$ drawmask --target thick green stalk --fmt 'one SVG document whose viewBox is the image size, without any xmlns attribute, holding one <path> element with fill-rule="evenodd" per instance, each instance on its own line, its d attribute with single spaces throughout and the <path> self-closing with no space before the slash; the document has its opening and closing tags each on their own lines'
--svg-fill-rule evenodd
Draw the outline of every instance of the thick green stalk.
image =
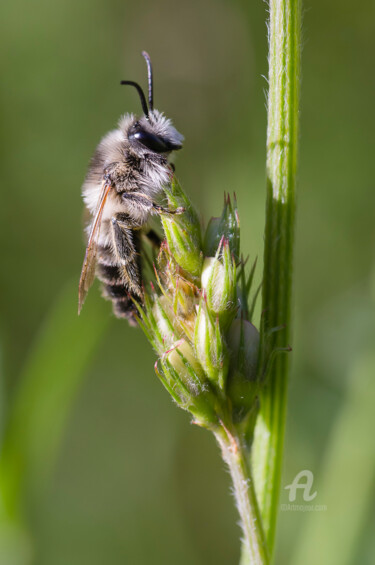
<svg viewBox="0 0 375 565">
<path fill-rule="evenodd" d="M 262 355 L 266 357 L 266 349 L 273 351 L 288 346 L 291 334 L 291 297 L 293 258 L 295 201 L 300 81 L 300 47 L 301 13 L 300 0 L 269 0 L 270 17 L 269 28 L 269 81 L 267 147 L 267 194 L 262 307 L 263 315 L 261 332 L 262 342 Z M 282 465 L 289 365 L 289 355 L 279 354 L 275 358 L 266 379 L 266 385 L 261 397 L 261 407 L 256 429 L 252 458 L 257 495 L 269 550 L 271 555 L 274 544 Z M 280 326 L 285 327 L 282 331 L 270 331 Z"/>
<path fill-rule="evenodd" d="M 221 448 L 223 459 L 227 464 L 231 474 L 233 484 L 236 503 L 241 519 L 241 523 L 244 536 L 243 541 L 244 547 L 252 565 L 266 565 L 269 563 L 268 552 L 259 509 L 256 498 L 253 479 L 251 475 L 250 467 L 247 454 L 237 435 L 228 431 L 229 430 L 223 427 L 215 433 L 216 438 Z"/>
</svg>

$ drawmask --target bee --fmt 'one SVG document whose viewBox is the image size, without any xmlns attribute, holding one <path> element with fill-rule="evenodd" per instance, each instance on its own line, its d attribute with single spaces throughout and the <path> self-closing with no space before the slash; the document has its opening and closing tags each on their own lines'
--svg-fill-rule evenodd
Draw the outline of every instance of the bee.
<svg viewBox="0 0 375 565">
<path fill-rule="evenodd" d="M 100 142 L 90 163 L 88 172 L 82 188 L 83 199 L 90 216 L 90 220 L 86 230 L 88 241 L 79 284 L 79 299 L 78 312 L 80 312 L 87 293 L 95 278 L 95 274 L 102 283 L 103 296 L 112 301 L 114 314 L 127 319 L 131 325 L 136 325 L 136 308 L 132 299 L 142 302 L 143 297 L 141 263 L 141 234 L 151 214 L 176 214 L 184 212 L 182 208 L 171 210 L 160 205 L 157 200 L 163 193 L 163 189 L 170 181 L 173 170 L 168 161 L 171 152 L 180 149 L 184 138 L 172 125 L 171 121 L 153 107 L 153 74 L 151 61 L 147 52 L 141 52 L 147 63 L 148 79 L 148 105 L 143 91 L 139 84 L 133 81 L 120 81 L 124 85 L 130 85 L 137 90 L 144 114 L 139 118 L 131 114 L 126 114 L 119 120 L 118 128 L 108 133 Z"/>
</svg>

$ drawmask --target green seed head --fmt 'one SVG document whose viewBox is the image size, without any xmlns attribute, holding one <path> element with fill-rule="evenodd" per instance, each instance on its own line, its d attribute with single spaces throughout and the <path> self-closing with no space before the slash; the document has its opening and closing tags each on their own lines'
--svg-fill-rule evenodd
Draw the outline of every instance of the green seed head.
<svg viewBox="0 0 375 565">
<path fill-rule="evenodd" d="M 182 214 L 163 214 L 162 221 L 166 239 L 161 245 L 155 272 L 158 289 L 145 294 L 143 307 L 138 305 L 140 324 L 159 356 L 156 366 L 157 374 L 177 404 L 191 413 L 196 423 L 212 429 L 221 421 L 233 418 L 233 422 L 244 422 L 245 416 L 257 410 L 256 398 L 258 386 L 256 375 L 259 339 L 258 331 L 247 319 L 248 312 L 247 299 L 251 285 L 253 270 L 247 280 L 244 274 L 245 262 L 239 258 L 239 224 L 236 206 L 226 196 L 221 217 L 212 219 L 207 228 L 204 247 L 201 240 L 200 226 L 197 214 L 175 178 L 165 190 L 171 210 L 184 209 Z"/>
</svg>

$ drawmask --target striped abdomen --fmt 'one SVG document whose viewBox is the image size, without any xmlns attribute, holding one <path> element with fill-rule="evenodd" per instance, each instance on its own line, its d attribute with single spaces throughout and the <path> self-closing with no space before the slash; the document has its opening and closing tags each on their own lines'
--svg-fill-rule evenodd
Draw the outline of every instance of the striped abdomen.
<svg viewBox="0 0 375 565">
<path fill-rule="evenodd" d="M 113 251 L 110 246 L 98 246 L 97 270 L 97 276 L 103 284 L 102 288 L 104 297 L 112 301 L 114 314 L 120 318 L 126 318 L 131 325 L 136 325 L 135 315 L 137 311 L 131 297 L 142 301 L 141 278 L 140 243 L 139 234 L 133 230 L 133 241 L 136 253 L 132 260 L 124 263 L 120 261 Z"/>
</svg>

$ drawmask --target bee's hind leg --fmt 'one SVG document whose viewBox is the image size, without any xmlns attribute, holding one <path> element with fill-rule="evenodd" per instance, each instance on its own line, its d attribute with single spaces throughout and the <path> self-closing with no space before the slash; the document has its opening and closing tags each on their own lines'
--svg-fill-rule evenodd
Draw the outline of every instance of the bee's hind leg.
<svg viewBox="0 0 375 565">
<path fill-rule="evenodd" d="M 126 285 L 130 292 L 140 297 L 142 296 L 141 279 L 141 273 L 139 248 L 139 239 L 138 232 L 134 231 L 134 227 L 129 220 L 127 214 L 117 214 L 111 221 L 112 230 L 113 248 L 118 261 L 121 266 L 121 271 Z"/>
<path fill-rule="evenodd" d="M 133 240 L 133 231 L 130 225 L 125 222 L 122 213 L 121 216 L 113 217 L 111 221 L 114 250 L 119 261 L 124 264 L 133 260 L 136 254 L 136 251 Z"/>
</svg>

